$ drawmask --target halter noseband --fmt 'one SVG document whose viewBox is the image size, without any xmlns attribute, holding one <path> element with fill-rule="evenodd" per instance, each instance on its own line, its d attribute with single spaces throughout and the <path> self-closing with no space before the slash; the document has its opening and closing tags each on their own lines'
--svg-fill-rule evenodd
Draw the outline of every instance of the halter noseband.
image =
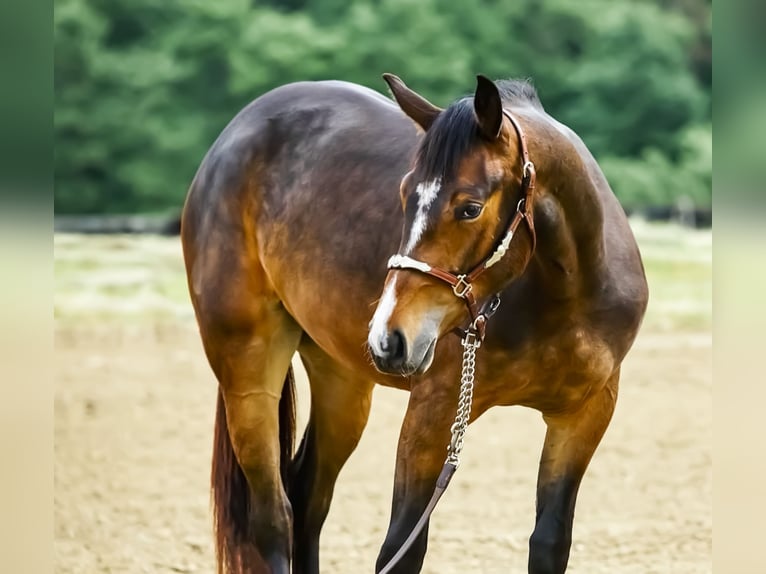
<svg viewBox="0 0 766 574">
<path fill-rule="evenodd" d="M 519 123 L 507 110 L 503 109 L 503 113 L 509 120 L 518 134 L 522 162 L 521 198 L 517 205 L 515 213 L 502 240 L 495 250 L 468 273 L 457 275 L 405 255 L 395 254 L 388 260 L 388 269 L 412 269 L 432 276 L 450 285 L 455 295 L 466 302 L 471 321 L 467 333 L 473 333 L 481 341 L 484 337 L 487 319 L 492 316 L 499 306 L 500 300 L 499 294 L 495 294 L 491 299 L 480 308 L 473 292 L 473 284 L 482 273 L 502 259 L 509 247 L 512 238 L 521 221 L 525 219 L 532 238 L 532 250 L 534 251 L 536 239 L 532 215 L 532 203 L 536 177 L 535 167 L 530 159 L 525 135 Z"/>
</svg>

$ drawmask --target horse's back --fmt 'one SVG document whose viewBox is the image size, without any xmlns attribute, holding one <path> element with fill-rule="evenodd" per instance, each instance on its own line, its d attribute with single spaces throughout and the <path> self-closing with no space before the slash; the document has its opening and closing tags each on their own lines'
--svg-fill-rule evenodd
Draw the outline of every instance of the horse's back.
<svg viewBox="0 0 766 574">
<path fill-rule="evenodd" d="M 359 188 L 355 198 L 373 193 L 375 188 L 396 185 L 416 141 L 415 129 L 392 102 L 380 94 L 364 87 L 339 81 L 293 83 L 276 88 L 256 99 L 237 114 L 225 128 L 205 156 L 191 185 L 184 210 L 182 232 L 185 242 L 207 241 L 219 229 L 234 226 L 243 215 L 266 224 L 290 218 L 307 208 L 317 217 L 335 201 L 348 201 L 344 194 L 352 184 Z"/>
<path fill-rule="evenodd" d="M 385 259 L 394 252 L 399 240 L 402 214 L 397 191 L 401 177 L 407 169 L 419 136 L 414 126 L 390 100 L 367 88 L 337 81 L 291 83 L 264 94 L 242 110 L 223 131 L 204 158 L 189 191 L 182 221 L 182 234 L 192 296 L 201 308 L 207 299 L 213 314 L 218 313 L 223 298 L 235 300 L 269 298 L 285 306 L 302 326 L 313 325 L 319 339 L 333 331 L 331 321 L 343 321 L 348 317 L 366 317 L 348 329 L 359 330 L 360 346 L 365 337 L 356 324 L 365 325 L 385 273 Z M 248 315 L 246 309 L 225 309 L 225 315 Z M 337 281 L 342 278 L 344 289 L 337 289 Z M 246 290 L 249 297 L 239 297 Z"/>
<path fill-rule="evenodd" d="M 300 177 L 309 165 L 334 160 L 345 153 L 373 148 L 370 153 L 380 150 L 389 132 L 394 139 L 415 131 L 391 101 L 371 89 L 340 81 L 298 82 L 278 87 L 257 98 L 239 112 L 224 129 L 205 156 L 192 183 L 186 209 L 193 209 L 197 203 L 205 203 L 199 195 L 222 202 L 222 195 L 236 194 L 256 176 L 263 176 L 266 171 L 272 174 L 259 183 L 280 183 L 283 190 L 290 187 L 291 178 Z"/>
</svg>

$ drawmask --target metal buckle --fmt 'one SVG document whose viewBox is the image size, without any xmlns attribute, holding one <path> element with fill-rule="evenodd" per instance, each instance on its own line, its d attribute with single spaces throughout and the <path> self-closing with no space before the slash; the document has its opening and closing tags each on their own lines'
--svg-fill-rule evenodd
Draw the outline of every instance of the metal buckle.
<svg viewBox="0 0 766 574">
<path fill-rule="evenodd" d="M 457 278 L 457 283 L 453 287 L 453 292 L 457 297 L 464 298 L 472 289 L 472 284 L 465 280 L 466 275 L 458 275 Z"/>
<path fill-rule="evenodd" d="M 479 348 L 481 345 L 481 341 L 477 333 L 471 329 L 466 330 L 461 344 L 464 347 L 474 346 L 472 347 Z"/>
</svg>

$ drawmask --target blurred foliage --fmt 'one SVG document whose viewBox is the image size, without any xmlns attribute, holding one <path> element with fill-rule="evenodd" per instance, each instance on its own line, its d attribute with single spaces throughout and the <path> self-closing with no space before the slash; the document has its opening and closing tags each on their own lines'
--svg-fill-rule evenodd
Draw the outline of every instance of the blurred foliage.
<svg viewBox="0 0 766 574">
<path fill-rule="evenodd" d="M 495 77 L 532 77 L 548 112 L 578 132 L 603 165 L 615 191 L 628 207 L 672 203 L 686 195 L 699 205 L 709 205 L 711 171 L 711 0 L 518 0 L 510 3 L 497 0 L 362 0 L 350 3 L 339 0 L 164 0 L 58 0 L 55 15 L 55 117 L 56 213 L 162 212 L 179 208 L 200 160 L 223 127 L 243 105 L 269 89 L 291 81 L 335 78 L 357 82 L 383 91 L 382 72 L 395 72 L 422 94 L 441 106 L 472 90 L 476 72 Z"/>
<path fill-rule="evenodd" d="M 133 324 L 141 325 L 179 320 L 194 324 L 180 242 L 175 238 L 160 237 L 155 235 L 73 235 L 57 233 L 54 237 L 54 275 L 56 288 L 54 295 L 54 315 L 57 325 L 104 325 L 118 320 L 122 326 Z M 678 225 L 656 224 L 634 219 L 631 226 L 641 247 L 643 261 L 652 292 L 643 328 L 654 332 L 709 331 L 712 323 L 712 230 L 689 230 Z"/>
</svg>

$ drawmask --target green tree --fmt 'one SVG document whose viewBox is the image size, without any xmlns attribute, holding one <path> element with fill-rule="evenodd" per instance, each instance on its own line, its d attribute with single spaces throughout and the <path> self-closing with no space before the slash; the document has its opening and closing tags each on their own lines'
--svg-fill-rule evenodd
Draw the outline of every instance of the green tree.
<svg viewBox="0 0 766 574">
<path fill-rule="evenodd" d="M 709 165 L 710 85 L 706 67 L 710 43 L 710 0 L 581 0 L 519 0 L 513 3 L 496 0 L 363 0 L 351 3 L 334 0 L 165 0 L 59 0 L 55 14 L 55 118 L 56 212 L 87 213 L 177 211 L 200 160 L 220 131 L 243 105 L 271 88 L 291 81 L 333 78 L 349 80 L 383 91 L 382 72 L 394 72 L 442 107 L 472 89 L 476 72 L 496 77 L 532 77 L 548 111 L 577 131 L 601 161 L 620 197 L 637 205 L 672 201 L 684 186 L 667 187 L 658 178 L 662 170 L 688 174 L 698 190 L 704 188 Z M 695 191 L 694 200 L 704 202 L 710 193 Z"/>
</svg>

